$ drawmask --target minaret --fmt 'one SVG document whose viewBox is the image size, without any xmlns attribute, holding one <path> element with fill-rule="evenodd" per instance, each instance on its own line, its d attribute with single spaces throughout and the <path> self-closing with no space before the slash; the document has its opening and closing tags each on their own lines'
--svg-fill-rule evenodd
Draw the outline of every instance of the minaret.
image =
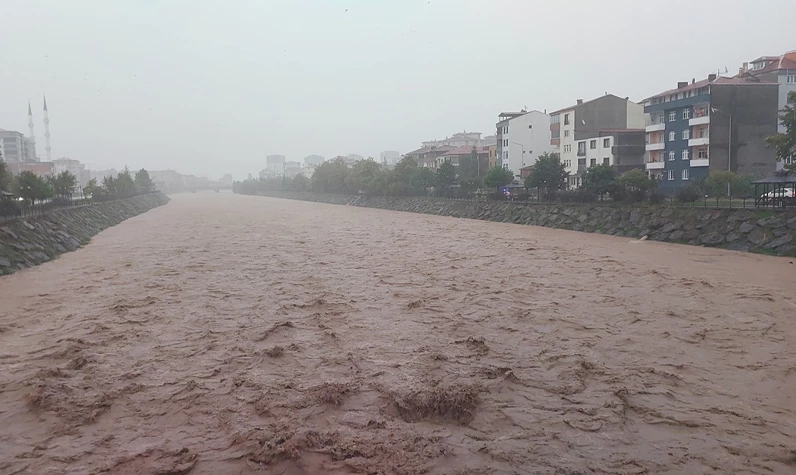
<svg viewBox="0 0 796 475">
<path fill-rule="evenodd" d="M 35 138 L 34 127 L 33 116 L 31 106 L 29 101 L 28 108 L 28 119 L 29 135 L 31 143 L 35 145 Z"/>
<path fill-rule="evenodd" d="M 46 100 L 46 96 L 44 96 L 43 117 L 44 127 L 45 147 L 47 155 L 47 161 L 50 162 L 52 161 L 51 156 L 51 149 L 50 138 L 49 125 L 48 110 Z"/>
</svg>

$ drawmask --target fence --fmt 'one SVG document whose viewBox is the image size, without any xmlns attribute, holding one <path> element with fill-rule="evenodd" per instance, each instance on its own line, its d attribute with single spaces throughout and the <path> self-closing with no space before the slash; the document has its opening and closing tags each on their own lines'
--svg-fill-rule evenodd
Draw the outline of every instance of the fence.
<svg viewBox="0 0 796 475">
<path fill-rule="evenodd" d="M 575 200 L 567 201 L 558 199 L 554 200 L 545 199 L 541 196 L 530 195 L 526 197 L 510 197 L 498 199 L 491 196 L 440 198 L 455 201 L 473 201 L 506 202 L 522 205 L 553 204 L 581 206 L 640 207 L 665 207 L 719 209 L 741 209 L 745 208 L 752 209 L 781 209 L 789 207 L 796 207 L 796 199 L 775 199 L 756 203 L 755 198 L 711 197 L 705 197 L 689 202 L 681 201 L 673 197 L 660 197 L 651 199 L 648 197 L 638 202 L 615 201 L 608 199 L 592 201 L 579 201 Z"/>
<path fill-rule="evenodd" d="M 28 201 L 10 201 L 17 206 L 2 205 L 9 202 L 8 200 L 0 202 L 0 222 L 5 222 L 20 218 L 24 218 L 40 216 L 44 215 L 52 211 L 90 206 L 95 204 L 104 203 L 126 199 L 142 195 L 150 194 L 155 192 L 146 192 L 114 197 L 103 197 L 103 199 L 91 199 L 87 198 L 77 199 L 57 199 L 47 202 L 41 202 L 32 204 Z"/>
</svg>

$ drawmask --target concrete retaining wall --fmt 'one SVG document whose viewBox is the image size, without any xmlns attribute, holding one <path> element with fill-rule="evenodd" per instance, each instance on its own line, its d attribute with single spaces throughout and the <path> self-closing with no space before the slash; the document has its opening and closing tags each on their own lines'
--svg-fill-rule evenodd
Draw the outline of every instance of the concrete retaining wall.
<svg viewBox="0 0 796 475">
<path fill-rule="evenodd" d="M 646 236 L 653 240 L 695 245 L 701 245 L 776 255 L 796 256 L 796 210 L 715 209 L 662 207 L 639 207 L 596 205 L 540 204 L 521 204 L 494 202 L 456 201 L 423 197 L 375 197 L 289 192 L 269 192 L 267 196 L 317 202 L 366 207 L 539 226 L 638 238 Z"/>
<path fill-rule="evenodd" d="M 73 251 L 89 242 L 90 238 L 102 231 L 127 219 L 169 202 L 169 198 L 161 193 L 152 193 L 131 198 L 96 204 L 90 206 L 52 211 L 42 216 L 0 222 L 0 274 L 7 274 L 48 261 L 68 251 Z"/>
</svg>

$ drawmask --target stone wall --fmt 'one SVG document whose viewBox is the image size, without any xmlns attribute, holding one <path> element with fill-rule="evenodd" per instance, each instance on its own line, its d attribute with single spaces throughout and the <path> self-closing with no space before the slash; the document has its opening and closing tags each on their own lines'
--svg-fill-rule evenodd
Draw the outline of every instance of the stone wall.
<svg viewBox="0 0 796 475">
<path fill-rule="evenodd" d="M 645 236 L 652 240 L 726 248 L 734 250 L 779 255 L 796 256 L 796 210 L 716 209 L 664 207 L 637 207 L 602 205 L 542 204 L 521 204 L 497 202 L 457 201 L 423 197 L 398 198 L 394 197 L 375 197 L 289 192 L 268 192 L 273 197 L 356 206 L 539 226 L 638 238 Z"/>
<path fill-rule="evenodd" d="M 0 221 L 0 274 L 7 274 L 48 261 L 68 251 L 73 251 L 89 242 L 90 238 L 102 231 L 127 219 L 169 202 L 169 198 L 159 192 L 131 198 L 96 204 L 91 206 L 53 211 L 41 216 L 15 219 L 10 221 Z"/>
</svg>

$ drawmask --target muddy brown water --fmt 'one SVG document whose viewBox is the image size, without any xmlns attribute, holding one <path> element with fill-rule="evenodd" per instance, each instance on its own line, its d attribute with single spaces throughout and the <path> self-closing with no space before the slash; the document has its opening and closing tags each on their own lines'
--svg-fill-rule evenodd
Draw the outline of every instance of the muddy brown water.
<svg viewBox="0 0 796 475">
<path fill-rule="evenodd" d="M 796 473 L 796 297 L 796 266 L 787 259 L 515 225 L 227 194 L 176 195 L 171 203 L 103 232 L 88 246 L 37 268 L 0 278 L 0 473 L 378 474 Z"/>
</svg>

